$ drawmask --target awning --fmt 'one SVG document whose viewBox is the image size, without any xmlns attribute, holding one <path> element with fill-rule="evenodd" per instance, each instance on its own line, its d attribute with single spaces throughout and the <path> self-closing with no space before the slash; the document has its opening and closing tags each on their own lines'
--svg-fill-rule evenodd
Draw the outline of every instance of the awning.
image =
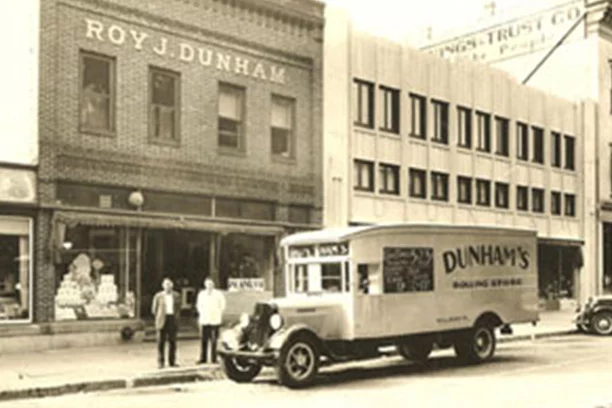
<svg viewBox="0 0 612 408">
<path fill-rule="evenodd" d="M 560 238 L 542 237 L 538 237 L 537 240 L 538 244 L 550 245 L 568 247 L 580 247 L 584 246 L 585 241 L 581 239 L 571 238 Z"/>
<path fill-rule="evenodd" d="M 203 220 L 184 217 L 179 217 L 173 218 L 166 216 L 162 216 L 142 215 L 138 213 L 130 214 L 106 214 L 85 212 L 67 211 L 55 211 L 53 218 L 53 224 L 63 224 L 70 228 L 79 225 L 84 225 L 100 227 L 127 227 L 151 229 L 176 229 L 200 231 L 216 232 L 224 234 L 235 233 L 275 236 L 283 233 L 284 229 L 282 226 L 249 224 L 243 223 L 224 222 L 215 220 Z"/>
</svg>

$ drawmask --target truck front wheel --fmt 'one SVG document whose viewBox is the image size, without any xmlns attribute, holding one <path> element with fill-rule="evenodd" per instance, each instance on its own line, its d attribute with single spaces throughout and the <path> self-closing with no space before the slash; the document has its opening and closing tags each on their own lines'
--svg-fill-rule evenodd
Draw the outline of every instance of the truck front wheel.
<svg viewBox="0 0 612 408">
<path fill-rule="evenodd" d="M 313 381 L 317 374 L 320 362 L 320 354 L 316 342 L 309 336 L 300 334 L 291 339 L 282 347 L 277 366 L 278 378 L 280 383 L 290 388 L 301 388 L 310 385 Z"/>
<path fill-rule="evenodd" d="M 608 335 L 612 334 L 612 312 L 599 312 L 593 316 L 591 320 L 591 327 L 594 332 L 599 335 Z"/>
<path fill-rule="evenodd" d="M 494 354 L 496 346 L 496 341 L 493 329 L 487 326 L 476 326 L 476 327 L 459 336 L 456 340 L 454 345 L 455 351 L 458 357 L 471 363 L 481 363 L 490 360 Z"/>
<path fill-rule="evenodd" d="M 230 356 L 221 358 L 223 370 L 228 378 L 239 383 L 244 383 L 252 381 L 260 372 L 262 368 L 261 364 L 245 362 L 239 358 L 229 357 Z"/>
<path fill-rule="evenodd" d="M 425 362 L 428 358 L 433 348 L 433 342 L 426 339 L 420 340 L 410 340 L 404 341 L 398 344 L 397 348 L 401 356 L 408 360 L 418 362 Z"/>
</svg>

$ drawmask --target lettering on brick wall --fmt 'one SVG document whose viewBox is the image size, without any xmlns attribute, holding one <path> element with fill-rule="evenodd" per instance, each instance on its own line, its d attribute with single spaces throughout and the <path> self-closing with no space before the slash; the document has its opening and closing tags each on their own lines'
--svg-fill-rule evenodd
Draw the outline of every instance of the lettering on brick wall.
<svg viewBox="0 0 612 408">
<path fill-rule="evenodd" d="M 286 72 L 284 68 L 271 64 L 267 64 L 231 54 L 210 49 L 185 42 L 175 43 L 163 36 L 155 36 L 143 31 L 127 28 L 117 24 L 107 25 L 98 20 L 85 18 L 86 29 L 85 36 L 89 39 L 105 42 L 119 46 L 131 46 L 138 51 L 148 51 L 160 56 L 177 59 L 186 63 L 193 63 L 218 70 L 280 84 L 286 84 Z"/>
</svg>

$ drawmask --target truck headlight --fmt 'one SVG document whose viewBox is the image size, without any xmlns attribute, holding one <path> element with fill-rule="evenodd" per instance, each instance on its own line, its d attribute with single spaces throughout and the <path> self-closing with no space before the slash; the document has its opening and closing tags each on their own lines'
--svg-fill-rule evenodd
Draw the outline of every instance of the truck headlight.
<svg viewBox="0 0 612 408">
<path fill-rule="evenodd" d="M 222 333 L 221 338 L 222 343 L 225 344 L 226 347 L 230 349 L 235 350 L 239 348 L 239 342 L 238 337 L 236 334 L 234 330 L 227 330 Z"/>
<path fill-rule="evenodd" d="M 246 313 L 244 313 L 240 315 L 239 326 L 240 327 L 243 329 L 244 329 L 249 325 L 250 319 L 248 314 Z"/>
<path fill-rule="evenodd" d="M 275 313 L 270 317 L 269 322 L 271 328 L 276 331 L 280 329 L 282 327 L 283 323 L 283 319 L 281 315 L 277 313 Z"/>
</svg>

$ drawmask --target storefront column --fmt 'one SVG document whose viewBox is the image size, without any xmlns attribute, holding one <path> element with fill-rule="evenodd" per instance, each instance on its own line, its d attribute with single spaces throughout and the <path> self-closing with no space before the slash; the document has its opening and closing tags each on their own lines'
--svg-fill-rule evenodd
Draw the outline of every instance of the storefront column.
<svg viewBox="0 0 612 408">
<path fill-rule="evenodd" d="M 219 268 L 220 262 L 220 257 L 222 241 L 222 233 L 214 233 L 213 237 L 210 241 L 210 269 L 210 276 L 218 287 L 222 286 L 221 285 Z"/>
<path fill-rule="evenodd" d="M 136 254 L 135 252 L 136 260 L 136 287 L 135 289 L 136 295 L 135 308 L 136 306 L 135 316 L 139 316 L 142 317 L 141 310 L 142 288 L 142 242 L 143 232 L 141 228 L 138 227 L 136 237 Z"/>
</svg>

